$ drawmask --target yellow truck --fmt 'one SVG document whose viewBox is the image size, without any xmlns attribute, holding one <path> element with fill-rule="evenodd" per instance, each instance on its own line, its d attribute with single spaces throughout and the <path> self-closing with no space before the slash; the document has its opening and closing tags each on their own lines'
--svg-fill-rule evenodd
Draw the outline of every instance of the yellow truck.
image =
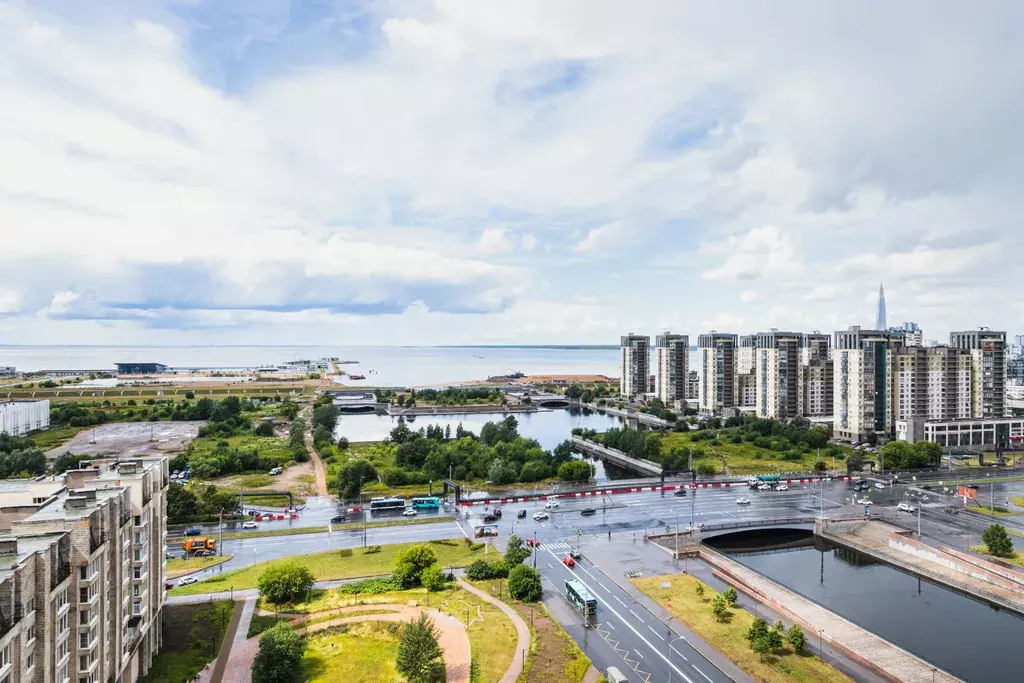
<svg viewBox="0 0 1024 683">
<path fill-rule="evenodd" d="M 216 542 L 214 539 L 199 537 L 187 538 L 182 544 L 182 548 L 187 554 L 196 555 L 211 555 L 216 553 Z"/>
</svg>

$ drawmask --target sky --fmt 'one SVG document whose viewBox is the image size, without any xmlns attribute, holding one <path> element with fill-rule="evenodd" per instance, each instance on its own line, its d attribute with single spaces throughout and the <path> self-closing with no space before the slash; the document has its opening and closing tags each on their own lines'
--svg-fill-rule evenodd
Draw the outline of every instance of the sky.
<svg viewBox="0 0 1024 683">
<path fill-rule="evenodd" d="M 711 2 L 284 0 L 6 0 L 0 8 L 0 344 L 613 344 L 625 333 L 755 332 L 771 328 L 827 331 L 874 323 L 878 285 L 884 281 L 890 325 L 915 320 L 927 339 L 948 340 L 949 330 L 985 326 L 1020 333 L 1024 187 L 1024 78 L 1024 4 L 1005 2 Z"/>
</svg>

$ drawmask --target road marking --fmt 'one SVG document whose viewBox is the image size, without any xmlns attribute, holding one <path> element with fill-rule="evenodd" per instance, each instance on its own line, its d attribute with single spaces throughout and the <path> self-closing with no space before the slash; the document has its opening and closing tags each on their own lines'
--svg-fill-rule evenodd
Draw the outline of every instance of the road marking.
<svg viewBox="0 0 1024 683">
<path fill-rule="evenodd" d="M 688 661 L 688 658 L 680 652 L 673 646 L 670 645 L 670 649 L 678 655 L 683 658 L 684 661 Z"/>
<path fill-rule="evenodd" d="M 644 623 L 644 620 L 635 612 L 631 609 L 628 610 L 642 623 Z"/>
<path fill-rule="evenodd" d="M 610 628 L 615 629 L 614 623 L 609 620 L 610 621 L 605 622 Z"/>
<path fill-rule="evenodd" d="M 639 652 L 639 650 L 634 650 L 634 651 L 637 655 L 639 657 L 642 659 L 643 659 L 643 657 L 642 653 Z"/>
<path fill-rule="evenodd" d="M 662 635 L 657 632 L 654 628 L 648 625 L 648 628 L 659 638 L 664 641 L 665 639 Z"/>
<path fill-rule="evenodd" d="M 711 679 L 695 665 L 692 665 L 695 670 L 711 683 L 713 683 L 712 679 Z"/>
<path fill-rule="evenodd" d="M 606 587 L 598 581 L 597 584 L 598 585 L 604 590 L 607 592 L 610 592 L 607 587 Z"/>
<path fill-rule="evenodd" d="M 552 564 L 550 562 L 548 563 L 547 564 L 548 568 L 553 568 Z"/>
<path fill-rule="evenodd" d="M 613 595 L 612 597 L 617 601 L 624 607 L 626 607 L 626 605 L 622 600 L 618 598 L 618 596 Z"/>
<path fill-rule="evenodd" d="M 596 577 L 592 574 L 586 569 L 584 567 L 580 566 L 579 568 L 587 574 L 587 575 L 596 580 Z"/>
</svg>

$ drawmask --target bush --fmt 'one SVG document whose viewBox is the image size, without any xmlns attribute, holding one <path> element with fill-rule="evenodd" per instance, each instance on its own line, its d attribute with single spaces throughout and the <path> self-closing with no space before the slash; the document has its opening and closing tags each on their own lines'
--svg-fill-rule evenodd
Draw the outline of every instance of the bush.
<svg viewBox="0 0 1024 683">
<path fill-rule="evenodd" d="M 788 631 L 787 639 L 796 654 L 803 654 L 806 649 L 806 639 L 805 635 L 798 625 L 793 624 Z"/>
<path fill-rule="evenodd" d="M 265 631 L 259 641 L 259 649 L 252 667 L 252 683 L 290 683 L 298 680 L 301 669 L 301 663 L 306 645 L 304 638 L 286 625 L 280 624 Z"/>
<path fill-rule="evenodd" d="M 723 596 L 725 600 L 729 607 L 735 606 L 738 598 L 737 592 L 734 587 L 730 587 L 724 591 Z"/>
<path fill-rule="evenodd" d="M 369 595 L 387 593 L 402 590 L 403 586 L 390 577 L 384 578 L 374 578 L 343 584 L 336 589 L 338 593 L 348 595 L 354 595 L 365 594 Z"/>
<path fill-rule="evenodd" d="M 254 433 L 256 436 L 270 437 L 274 436 L 274 430 L 272 422 L 268 421 L 261 421 L 259 425 L 255 428 Z"/>
<path fill-rule="evenodd" d="M 508 576 L 509 566 L 503 559 L 496 562 L 490 563 L 483 560 L 477 560 L 467 566 L 466 573 L 467 578 L 473 581 L 503 578 Z"/>
<path fill-rule="evenodd" d="M 427 544 L 419 544 L 404 549 L 397 555 L 392 576 L 396 581 L 406 587 L 412 587 L 420 583 L 423 571 L 436 562 L 436 554 Z"/>
<path fill-rule="evenodd" d="M 373 554 L 381 552 L 381 545 L 374 545 L 372 546 L 368 546 L 363 550 L 363 554 Z"/>
<path fill-rule="evenodd" d="M 717 472 L 716 468 L 714 464 L 710 462 L 705 461 L 700 463 L 695 467 L 697 474 L 708 476 L 715 475 Z"/>
<path fill-rule="evenodd" d="M 441 566 L 434 564 L 422 571 L 420 579 L 423 586 L 430 592 L 437 592 L 444 589 L 447 582 L 447 578 Z"/>
<path fill-rule="evenodd" d="M 1014 546 L 1005 527 L 999 524 L 992 524 L 982 533 L 982 540 L 986 545 L 989 553 L 997 557 L 1012 557 L 1014 552 Z"/>
<path fill-rule="evenodd" d="M 716 595 L 712 602 L 712 611 L 717 621 L 721 622 L 725 621 L 727 613 L 727 607 L 725 599 L 720 595 Z"/>
<path fill-rule="evenodd" d="M 296 562 L 286 562 L 269 567 L 263 571 L 258 580 L 259 594 L 271 603 L 280 604 L 304 600 L 308 597 L 313 588 L 315 580 L 310 570 L 306 567 Z"/>
<path fill-rule="evenodd" d="M 337 446 L 340 450 L 344 451 L 349 449 L 350 445 L 349 440 L 343 436 L 338 438 L 337 442 Z"/>
<path fill-rule="evenodd" d="M 541 578 L 540 573 L 531 566 L 523 565 L 518 565 L 509 571 L 508 580 L 509 593 L 514 599 L 526 602 L 535 602 L 540 599 L 542 591 Z"/>
</svg>

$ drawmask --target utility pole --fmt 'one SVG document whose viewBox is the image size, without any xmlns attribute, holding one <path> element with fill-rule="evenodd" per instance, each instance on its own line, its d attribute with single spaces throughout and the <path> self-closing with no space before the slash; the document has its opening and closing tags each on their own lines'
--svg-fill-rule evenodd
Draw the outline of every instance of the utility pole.
<svg viewBox="0 0 1024 683">
<path fill-rule="evenodd" d="M 223 509 L 221 509 L 219 513 L 219 534 L 218 547 L 217 549 L 218 555 L 222 555 L 223 539 Z"/>
<path fill-rule="evenodd" d="M 921 503 L 919 499 L 917 508 L 918 516 L 918 539 L 922 538 L 921 537 Z"/>
<path fill-rule="evenodd" d="M 533 558 L 533 565 L 536 570 L 536 568 L 538 551 L 536 539 L 536 527 L 534 533 Z"/>
<path fill-rule="evenodd" d="M 994 518 L 994 482 L 990 482 L 990 513 Z"/>
</svg>

